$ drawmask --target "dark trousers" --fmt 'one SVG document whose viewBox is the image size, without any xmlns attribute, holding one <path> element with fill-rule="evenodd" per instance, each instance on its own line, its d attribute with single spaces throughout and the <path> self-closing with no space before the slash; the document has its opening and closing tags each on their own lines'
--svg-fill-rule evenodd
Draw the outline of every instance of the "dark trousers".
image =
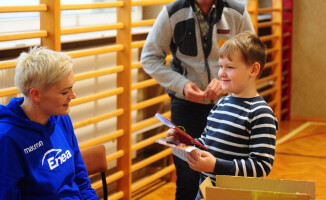
<svg viewBox="0 0 326 200">
<path fill-rule="evenodd" d="M 214 104 L 208 104 L 210 105 L 194 103 L 184 100 L 179 99 L 172 97 L 171 102 L 171 121 L 178 126 L 183 126 L 188 134 L 194 138 L 199 138 L 201 135 L 206 125 L 207 121 L 207 117 Z M 176 169 L 177 180 L 176 183 L 176 195 L 175 193 L 176 200 L 195 200 L 199 187 L 199 172 L 194 171 L 189 167 L 188 163 L 180 159 L 173 155 L 174 162 Z"/>
</svg>

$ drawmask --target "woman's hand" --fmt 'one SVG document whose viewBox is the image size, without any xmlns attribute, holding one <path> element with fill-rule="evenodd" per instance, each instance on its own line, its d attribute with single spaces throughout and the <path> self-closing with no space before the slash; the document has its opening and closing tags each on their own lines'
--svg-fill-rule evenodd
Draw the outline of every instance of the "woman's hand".
<svg viewBox="0 0 326 200">
<path fill-rule="evenodd" d="M 188 163 L 191 169 L 192 169 L 199 172 L 210 172 L 208 173 L 214 172 L 214 170 L 216 162 L 216 158 L 210 153 L 206 151 L 203 151 L 199 150 L 198 148 L 198 151 L 200 151 L 200 154 L 197 153 L 197 151 L 193 151 L 189 153 L 188 153 L 187 157 Z"/>
</svg>

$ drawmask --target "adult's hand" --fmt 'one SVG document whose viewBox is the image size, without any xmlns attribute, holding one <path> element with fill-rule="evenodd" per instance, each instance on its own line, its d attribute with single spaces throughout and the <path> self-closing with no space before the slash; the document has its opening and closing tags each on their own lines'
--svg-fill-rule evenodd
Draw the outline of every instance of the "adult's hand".
<svg viewBox="0 0 326 200">
<path fill-rule="evenodd" d="M 185 86 L 184 89 L 184 93 L 187 99 L 195 102 L 199 102 L 201 100 L 205 98 L 205 93 L 193 82 L 189 81 Z"/>
<path fill-rule="evenodd" d="M 213 78 L 207 87 L 204 93 L 206 98 L 211 100 L 215 100 L 218 96 L 226 94 L 226 92 L 222 90 L 222 85 L 221 81 L 216 78 L 214 78 L 214 80 Z"/>
</svg>

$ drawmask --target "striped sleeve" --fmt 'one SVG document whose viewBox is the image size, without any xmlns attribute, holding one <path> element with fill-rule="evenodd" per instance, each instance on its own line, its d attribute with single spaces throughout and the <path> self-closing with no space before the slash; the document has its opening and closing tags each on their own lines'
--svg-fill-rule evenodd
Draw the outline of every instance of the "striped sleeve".
<svg viewBox="0 0 326 200">
<path fill-rule="evenodd" d="M 248 127 L 249 135 L 249 140 L 248 142 L 249 146 L 248 150 L 249 156 L 241 158 L 236 158 L 231 161 L 229 159 L 228 161 L 217 158 L 215 169 L 215 174 L 226 174 L 238 176 L 253 177 L 264 177 L 268 175 L 271 171 L 274 160 L 275 150 L 276 134 L 278 127 L 277 120 L 272 111 L 270 107 L 265 103 L 261 104 L 257 103 L 257 105 L 254 105 L 249 115 L 249 123 Z"/>
</svg>

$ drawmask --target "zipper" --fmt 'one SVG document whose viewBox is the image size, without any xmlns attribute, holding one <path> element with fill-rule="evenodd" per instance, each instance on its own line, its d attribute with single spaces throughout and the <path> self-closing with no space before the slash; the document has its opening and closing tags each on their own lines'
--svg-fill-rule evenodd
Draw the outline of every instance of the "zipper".
<svg viewBox="0 0 326 200">
<path fill-rule="evenodd" d="M 206 55 L 205 48 L 204 47 L 202 31 L 200 27 L 200 23 L 198 17 L 194 11 L 195 16 L 197 20 L 198 26 L 199 24 L 200 35 L 201 43 L 203 51 L 205 63 L 205 68 L 207 72 L 208 81 L 208 85 L 211 81 L 211 75 L 209 65 L 207 59 L 208 59 L 208 55 Z M 212 33 L 213 29 L 214 19 L 209 19 L 209 26 L 208 37 L 211 40 L 212 40 Z M 212 41 L 211 41 L 210 42 L 210 47 L 212 50 Z M 214 100 L 211 100 L 211 104 L 215 103 L 214 102 Z M 212 14 L 209 14 L 209 18 L 210 16 Z"/>
<path fill-rule="evenodd" d="M 208 85 L 211 81 L 210 71 L 207 59 L 208 55 L 207 57 L 204 47 L 204 45 L 202 36 L 202 32 L 200 27 L 200 23 L 198 18 L 196 14 L 194 13 L 197 20 L 197 22 L 199 26 L 200 34 L 200 38 L 203 51 L 205 63 L 205 68 L 207 72 L 208 81 Z M 209 31 L 210 33 L 212 30 L 211 26 L 210 24 Z"/>
</svg>

